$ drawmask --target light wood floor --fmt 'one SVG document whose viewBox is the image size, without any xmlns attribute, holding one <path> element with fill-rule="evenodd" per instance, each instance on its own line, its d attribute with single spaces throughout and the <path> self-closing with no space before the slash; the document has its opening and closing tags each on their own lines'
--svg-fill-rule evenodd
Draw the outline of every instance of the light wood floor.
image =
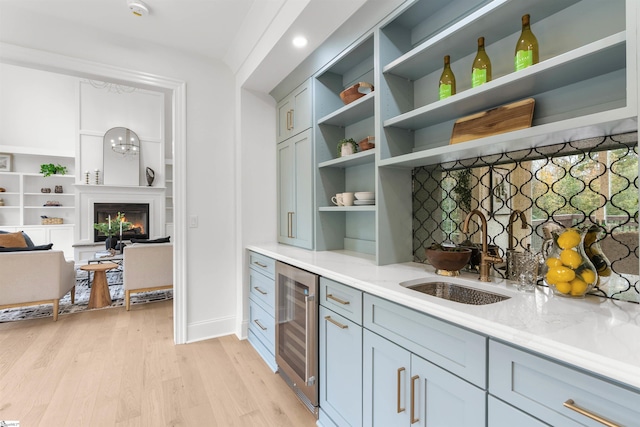
<svg viewBox="0 0 640 427">
<path fill-rule="evenodd" d="M 21 427 L 40 426 L 195 426 L 199 427 L 218 426 L 315 426 L 315 420 L 278 375 L 273 374 L 247 341 L 239 341 L 234 335 L 186 345 L 174 345 L 172 327 L 173 318 L 171 301 L 134 306 L 129 313 L 123 308 L 90 311 L 62 316 L 54 323 L 51 318 L 0 324 L 0 420 L 19 420 Z"/>
</svg>

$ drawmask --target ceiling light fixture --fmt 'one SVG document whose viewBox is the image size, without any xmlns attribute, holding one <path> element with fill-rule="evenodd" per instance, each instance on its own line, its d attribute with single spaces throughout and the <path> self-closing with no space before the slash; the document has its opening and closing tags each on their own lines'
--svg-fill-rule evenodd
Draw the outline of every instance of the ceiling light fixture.
<svg viewBox="0 0 640 427">
<path fill-rule="evenodd" d="M 130 10 L 134 15 L 139 17 L 146 16 L 149 14 L 149 8 L 143 1 L 139 0 L 127 0 L 127 3 Z"/>
<path fill-rule="evenodd" d="M 304 36 L 296 36 L 293 40 L 293 45 L 298 48 L 301 48 L 307 45 L 308 41 L 307 40 Z"/>
</svg>

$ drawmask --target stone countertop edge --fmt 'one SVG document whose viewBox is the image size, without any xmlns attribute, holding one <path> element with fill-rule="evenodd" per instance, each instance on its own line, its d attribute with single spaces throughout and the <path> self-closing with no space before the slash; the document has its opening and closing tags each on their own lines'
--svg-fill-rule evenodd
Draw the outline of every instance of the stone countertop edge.
<svg viewBox="0 0 640 427">
<path fill-rule="evenodd" d="M 457 278 L 437 276 L 431 266 L 413 262 L 380 266 L 376 265 L 374 256 L 347 251 L 312 251 L 275 243 L 248 245 L 247 250 L 256 252 L 419 311 L 499 340 L 516 345 L 614 380 L 640 390 L 640 304 L 614 300 L 590 295 L 583 299 L 571 299 L 552 295 L 547 287 L 537 286 L 534 293 L 518 292 L 509 281 L 494 278 L 490 283 L 480 282 L 475 274 L 463 273 Z M 449 281 L 512 297 L 502 302 L 479 306 L 458 303 L 423 294 L 406 288 L 400 284 L 409 281 Z"/>
</svg>

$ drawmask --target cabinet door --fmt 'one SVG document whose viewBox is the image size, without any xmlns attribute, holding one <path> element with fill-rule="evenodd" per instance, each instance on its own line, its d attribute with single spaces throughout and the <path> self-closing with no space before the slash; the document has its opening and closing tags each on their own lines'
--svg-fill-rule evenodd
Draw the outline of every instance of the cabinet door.
<svg viewBox="0 0 640 427">
<path fill-rule="evenodd" d="M 278 145 L 278 242 L 294 245 L 308 249 L 313 249 L 313 223 L 312 148 L 311 131 L 308 130 Z"/>
<path fill-rule="evenodd" d="M 293 98 L 289 96 L 277 104 L 277 135 L 276 141 L 279 143 L 289 138 L 293 133 L 293 116 L 294 112 L 293 107 Z"/>
<path fill-rule="evenodd" d="M 511 427 L 515 426 L 522 427 L 544 427 L 548 425 L 525 413 L 513 407 L 490 395 L 488 397 L 488 421 L 487 425 L 490 427 Z"/>
<path fill-rule="evenodd" d="M 362 426 L 362 327 L 324 307 L 320 306 L 320 341 L 319 345 L 320 357 L 320 406 L 336 425 L 343 426 Z"/>
<path fill-rule="evenodd" d="M 365 329 L 363 343 L 363 425 L 375 427 L 404 426 L 410 426 L 409 407 L 409 395 L 411 355 L 408 351 L 385 339 Z"/>
<path fill-rule="evenodd" d="M 486 392 L 452 374 L 417 356 L 412 354 L 411 359 L 410 394 L 408 403 L 411 425 L 425 426 L 457 427 L 461 426 L 472 427 L 484 427 L 486 418 Z"/>
<path fill-rule="evenodd" d="M 292 135 L 297 134 L 311 127 L 312 118 L 311 95 L 311 80 L 309 80 L 296 89 L 292 94 L 294 108 L 292 113 L 293 131 Z"/>
<path fill-rule="evenodd" d="M 71 226 L 68 227 L 64 226 L 52 226 L 48 228 L 49 237 L 50 242 L 54 243 L 54 248 L 56 249 L 63 250 L 66 260 L 74 259 L 74 251 L 73 247 L 74 241 L 74 228 Z"/>
</svg>

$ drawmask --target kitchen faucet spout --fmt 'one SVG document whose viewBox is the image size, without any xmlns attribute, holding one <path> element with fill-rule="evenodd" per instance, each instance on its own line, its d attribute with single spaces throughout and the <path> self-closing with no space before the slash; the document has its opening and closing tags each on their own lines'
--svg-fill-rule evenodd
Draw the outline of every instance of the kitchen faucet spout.
<svg viewBox="0 0 640 427">
<path fill-rule="evenodd" d="M 481 222 L 482 242 L 482 247 L 480 267 L 480 275 L 479 280 L 485 282 L 490 282 L 491 280 L 489 273 L 491 264 L 504 261 L 498 256 L 489 255 L 488 248 L 487 223 L 486 218 L 480 210 L 474 208 L 466 217 L 463 224 L 462 231 L 463 233 L 468 234 L 470 219 L 474 216 L 478 216 Z"/>
</svg>

